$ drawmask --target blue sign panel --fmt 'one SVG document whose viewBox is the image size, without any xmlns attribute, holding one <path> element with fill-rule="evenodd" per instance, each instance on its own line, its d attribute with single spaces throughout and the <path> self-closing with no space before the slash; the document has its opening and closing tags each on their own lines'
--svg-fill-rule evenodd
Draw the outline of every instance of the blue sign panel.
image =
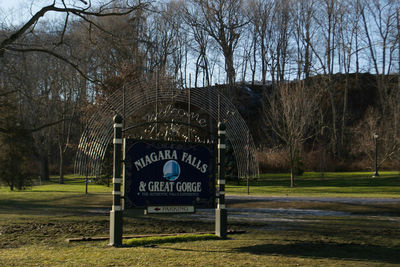
<svg viewBox="0 0 400 267">
<path fill-rule="evenodd" d="M 183 143 L 159 141 L 148 141 L 127 139 L 125 146 L 125 207 L 130 208 L 154 206 L 169 206 L 173 205 L 203 207 L 214 207 L 215 186 L 214 167 L 213 147 L 205 144 Z"/>
</svg>

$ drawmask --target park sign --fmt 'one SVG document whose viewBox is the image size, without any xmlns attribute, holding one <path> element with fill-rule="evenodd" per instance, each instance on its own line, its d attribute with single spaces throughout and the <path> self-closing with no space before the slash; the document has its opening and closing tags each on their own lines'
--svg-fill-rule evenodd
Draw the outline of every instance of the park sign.
<svg viewBox="0 0 400 267">
<path fill-rule="evenodd" d="M 150 141 L 126 139 L 122 139 L 123 118 L 118 114 L 113 117 L 114 136 L 113 141 L 113 194 L 112 208 L 110 212 L 110 246 L 122 246 L 123 222 L 123 208 L 146 208 L 147 213 L 163 213 L 194 212 L 196 207 L 213 207 L 216 203 L 215 216 L 215 234 L 222 238 L 226 238 L 227 228 L 227 211 L 225 207 L 225 143 L 226 127 L 224 123 L 218 123 L 218 135 L 216 144 L 212 145 L 201 143 L 188 143 L 159 141 Z M 215 180 L 214 165 L 218 163 L 218 189 L 219 195 L 215 204 Z M 120 192 L 122 184 L 125 192 Z M 125 201 L 121 204 L 121 196 Z M 124 174 L 121 180 L 121 170 Z M 122 146 L 124 151 L 122 155 Z"/>
<path fill-rule="evenodd" d="M 215 195 L 214 155 L 214 146 L 208 144 L 175 142 L 148 140 L 141 140 L 125 139 L 125 155 L 124 159 L 125 169 L 125 208 L 145 208 L 155 212 L 164 210 L 168 213 L 174 210 L 178 212 L 188 210 L 194 210 L 186 207 L 209 208 L 214 207 Z"/>
</svg>

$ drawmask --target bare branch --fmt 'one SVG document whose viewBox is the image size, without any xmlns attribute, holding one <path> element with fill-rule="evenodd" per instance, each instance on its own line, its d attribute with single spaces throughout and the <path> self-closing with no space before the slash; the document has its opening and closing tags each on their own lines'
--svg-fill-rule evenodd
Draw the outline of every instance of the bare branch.
<svg viewBox="0 0 400 267">
<path fill-rule="evenodd" d="M 57 46 L 62 44 L 64 40 L 65 33 L 67 28 L 69 17 L 69 13 L 67 13 L 64 24 L 63 30 L 61 34 L 60 40 L 57 44 Z"/>
<path fill-rule="evenodd" d="M 41 48 L 20 48 L 22 49 L 12 47 L 12 49 L 10 46 L 9 50 L 17 52 L 40 52 L 48 54 L 65 62 L 71 66 L 83 77 L 89 81 L 95 83 L 101 83 L 101 81 L 97 80 L 95 80 L 86 75 L 79 67 L 78 64 L 76 64 L 71 61 L 67 58 L 53 51 L 47 49 Z"/>
<path fill-rule="evenodd" d="M 29 133 L 33 133 L 41 130 L 58 124 L 62 122 L 68 120 L 66 119 L 63 119 L 59 120 L 44 124 L 38 127 L 31 129 L 22 129 L 25 131 Z M 8 129 L 4 128 L 1 128 L 0 126 L 0 133 L 4 133 L 7 134 L 12 133 L 17 129 L 13 128 Z"/>
<path fill-rule="evenodd" d="M 29 28 L 36 24 L 40 18 L 44 16 L 47 13 L 51 11 L 70 14 L 71 13 L 80 17 L 85 16 L 101 17 L 116 16 L 122 16 L 127 15 L 138 9 L 148 5 L 140 3 L 136 6 L 130 8 L 125 11 L 121 10 L 122 11 L 116 11 L 106 12 L 102 13 L 102 11 L 98 12 L 87 11 L 87 9 L 71 8 L 65 6 L 61 8 L 62 7 L 56 7 L 54 2 L 53 4 L 44 7 L 32 16 L 30 20 L 27 22 L 18 30 L 9 37 L 4 39 L 0 44 L 0 58 L 4 55 L 5 50 L 10 49 L 9 46 L 17 40 L 23 36 L 23 34 L 27 32 Z"/>
<path fill-rule="evenodd" d="M 42 129 L 56 125 L 68 119 L 62 119 L 60 120 L 59 120 L 52 122 L 44 124 L 38 127 L 32 129 L 28 129 L 27 131 L 32 133 L 35 132 L 42 130 Z"/>
<path fill-rule="evenodd" d="M 53 10 L 55 8 L 54 3 L 53 4 L 42 8 L 42 9 L 32 16 L 32 18 L 26 23 L 17 31 L 14 33 L 9 37 L 3 40 L 0 44 L 0 57 L 2 57 L 6 48 L 17 40 L 33 25 L 43 16 L 48 12 Z"/>
</svg>

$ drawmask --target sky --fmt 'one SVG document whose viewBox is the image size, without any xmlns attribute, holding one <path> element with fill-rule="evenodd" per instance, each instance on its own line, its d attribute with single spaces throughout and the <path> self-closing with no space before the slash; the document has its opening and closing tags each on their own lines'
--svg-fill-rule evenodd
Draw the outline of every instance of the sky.
<svg viewBox="0 0 400 267">
<path fill-rule="evenodd" d="M 0 12 L 1 22 L 5 22 L 8 25 L 19 25 L 29 20 L 29 18 L 43 7 L 53 3 L 53 0 L 0 0 Z M 73 4 L 75 3 L 77 4 L 82 3 L 78 0 L 68 0 L 65 2 Z M 43 18 L 47 19 L 55 15 L 50 13 Z"/>
<path fill-rule="evenodd" d="M 0 28 L 7 28 L 15 30 L 20 26 L 28 21 L 31 17 L 34 14 L 38 11 L 43 7 L 47 5 L 52 4 L 54 0 L 0 0 Z M 224 69 L 222 65 L 218 65 L 214 71 L 213 83 L 215 82 L 220 83 L 224 83 L 225 75 L 222 73 L 225 73 Z M 50 12 L 45 15 L 44 20 L 53 20 L 56 18 L 60 18 L 60 13 Z M 73 5 L 74 4 L 81 6 L 84 4 L 79 0 L 64 0 L 68 3 Z M 241 70 L 238 67 L 237 72 L 237 78 L 239 79 L 241 74 L 240 73 Z M 98 2 L 103 0 L 92 0 L 92 2 Z M 368 62 L 364 66 L 371 66 Z M 57 0 L 55 1 L 59 2 L 62 0 Z M 223 79 L 220 82 L 220 77 Z M 374 71 L 369 69 L 368 69 L 368 71 Z M 221 71 L 221 75 L 219 74 Z M 249 75 L 249 71 L 247 75 Z"/>
<path fill-rule="evenodd" d="M 52 1 L 38 0 L 0 0 L 0 16 L 2 17 L 1 21 L 4 22 L 8 25 L 17 25 L 27 21 L 31 15 L 38 11 L 41 7 L 47 3 Z"/>
</svg>

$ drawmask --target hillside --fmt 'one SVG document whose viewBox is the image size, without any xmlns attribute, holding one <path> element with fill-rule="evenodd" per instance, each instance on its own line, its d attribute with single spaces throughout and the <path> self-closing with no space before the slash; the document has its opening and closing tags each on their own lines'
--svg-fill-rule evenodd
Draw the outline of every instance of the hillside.
<svg viewBox="0 0 400 267">
<path fill-rule="evenodd" d="M 366 73 L 364 74 L 335 74 L 331 78 L 321 75 L 313 77 L 304 82 L 307 86 L 315 88 L 323 93 L 321 100 L 319 118 L 315 122 L 316 132 L 311 139 L 307 141 L 304 151 L 310 152 L 324 148 L 331 159 L 335 161 L 335 165 L 339 164 L 341 168 L 353 168 L 355 162 L 365 161 L 361 164 L 366 167 L 373 158 L 374 149 L 372 139 L 373 132 L 380 133 L 381 138 L 380 149 L 383 167 L 387 165 L 392 168 L 399 154 L 398 148 L 399 130 L 395 118 L 399 116 L 399 76 L 392 75 L 383 77 Z M 270 97 L 276 88 L 270 85 L 265 86 L 246 84 L 238 84 L 234 91 L 233 101 L 248 125 L 258 147 L 275 148 L 282 145 L 278 138 L 270 131 L 263 121 L 262 116 L 264 99 Z M 379 90 L 384 85 L 385 103 L 381 104 Z M 329 92 L 328 86 L 332 86 L 334 105 L 332 103 Z M 333 123 L 333 107 L 336 117 L 335 125 Z M 336 127 L 336 137 L 334 137 L 333 127 Z M 388 129 L 394 130 L 394 133 L 389 133 Z M 381 116 L 384 109 L 385 115 Z M 365 145 L 364 149 L 360 148 Z"/>
</svg>

